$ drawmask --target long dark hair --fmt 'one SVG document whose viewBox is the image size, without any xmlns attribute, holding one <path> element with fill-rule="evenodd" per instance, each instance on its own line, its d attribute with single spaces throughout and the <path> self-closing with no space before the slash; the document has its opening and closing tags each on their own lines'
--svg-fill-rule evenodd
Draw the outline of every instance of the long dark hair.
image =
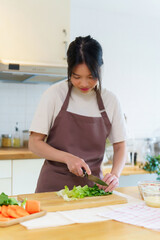
<svg viewBox="0 0 160 240">
<path fill-rule="evenodd" d="M 93 77 L 93 78 L 98 79 L 99 83 L 99 88 L 101 91 L 101 72 L 100 68 L 103 64 L 102 54 L 102 48 L 98 41 L 97 41 L 94 39 L 89 35 L 90 36 L 82 37 L 76 37 L 76 39 L 70 43 L 69 47 L 67 51 L 68 74 L 68 81 L 69 85 L 71 84 L 70 80 L 72 73 L 74 67 L 79 64 L 85 63 L 89 69 Z"/>
</svg>

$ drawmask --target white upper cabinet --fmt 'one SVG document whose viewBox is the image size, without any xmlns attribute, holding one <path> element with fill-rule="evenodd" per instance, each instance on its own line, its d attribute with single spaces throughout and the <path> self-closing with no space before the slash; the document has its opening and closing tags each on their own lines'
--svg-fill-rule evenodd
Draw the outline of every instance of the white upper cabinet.
<svg viewBox="0 0 160 240">
<path fill-rule="evenodd" d="M 8 60 L 14 62 L 36 63 L 40 63 L 50 65 L 66 65 L 66 49 L 70 40 L 70 0 L 4 0 L 0 0 L 0 45 L 0 60 Z"/>
</svg>

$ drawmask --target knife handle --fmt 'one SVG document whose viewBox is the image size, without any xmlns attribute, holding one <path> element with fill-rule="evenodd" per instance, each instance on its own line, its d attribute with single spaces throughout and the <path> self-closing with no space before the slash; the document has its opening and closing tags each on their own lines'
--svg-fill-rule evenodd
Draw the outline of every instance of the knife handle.
<svg viewBox="0 0 160 240">
<path fill-rule="evenodd" d="M 83 168 L 82 167 L 83 175 L 84 173 L 83 177 L 88 176 L 88 175 L 85 169 Z"/>
</svg>

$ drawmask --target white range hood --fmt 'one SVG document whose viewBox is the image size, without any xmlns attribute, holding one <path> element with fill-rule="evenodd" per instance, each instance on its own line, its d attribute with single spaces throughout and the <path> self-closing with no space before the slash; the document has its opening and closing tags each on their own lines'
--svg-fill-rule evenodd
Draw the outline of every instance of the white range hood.
<svg viewBox="0 0 160 240">
<path fill-rule="evenodd" d="M 56 66 L 41 64 L 22 63 L 16 62 L 10 62 L 0 61 L 0 82 L 21 83 L 47 83 L 52 84 L 59 81 L 66 80 L 67 78 L 67 66 Z"/>
</svg>

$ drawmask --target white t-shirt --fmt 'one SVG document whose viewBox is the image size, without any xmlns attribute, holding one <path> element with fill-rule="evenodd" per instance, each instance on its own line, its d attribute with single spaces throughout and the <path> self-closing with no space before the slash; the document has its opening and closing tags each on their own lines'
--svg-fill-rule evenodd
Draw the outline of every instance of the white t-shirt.
<svg viewBox="0 0 160 240">
<path fill-rule="evenodd" d="M 61 109 L 67 94 L 68 90 L 68 81 L 64 81 L 53 85 L 46 90 L 42 96 L 40 102 L 36 111 L 30 127 L 30 132 L 34 132 L 41 133 L 47 135 L 49 134 L 49 132 L 53 125 L 56 117 Z M 109 119 L 111 124 L 112 124 L 111 131 L 108 137 L 109 141 L 112 143 L 120 142 L 126 140 L 127 137 L 126 130 L 124 115 L 121 109 L 120 104 L 118 100 L 115 95 L 106 89 L 102 89 L 101 94 L 104 105 Z M 83 93 L 79 90 L 73 86 L 71 93 L 68 106 L 67 111 L 81 115 L 93 117 L 101 117 L 96 98 L 96 94 L 94 90 L 88 93 Z"/>
</svg>

